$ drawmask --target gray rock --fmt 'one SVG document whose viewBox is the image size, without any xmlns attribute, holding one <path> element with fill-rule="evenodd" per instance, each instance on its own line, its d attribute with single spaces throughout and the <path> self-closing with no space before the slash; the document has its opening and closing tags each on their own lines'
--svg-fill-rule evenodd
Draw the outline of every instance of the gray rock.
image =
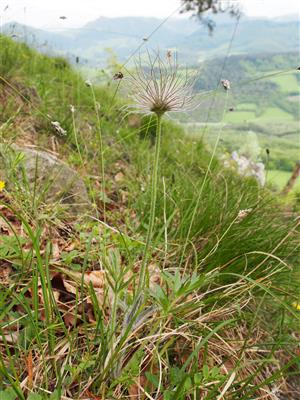
<svg viewBox="0 0 300 400">
<path fill-rule="evenodd" d="M 84 183 L 77 173 L 64 162 L 48 152 L 20 146 L 14 144 L 10 147 L 1 145 L 0 150 L 0 158 L 7 181 L 8 185 L 12 183 L 16 184 L 16 178 L 19 188 L 25 188 L 41 202 L 50 204 L 54 203 L 58 203 L 68 212 L 76 215 L 88 212 L 92 210 L 92 206 Z"/>
</svg>

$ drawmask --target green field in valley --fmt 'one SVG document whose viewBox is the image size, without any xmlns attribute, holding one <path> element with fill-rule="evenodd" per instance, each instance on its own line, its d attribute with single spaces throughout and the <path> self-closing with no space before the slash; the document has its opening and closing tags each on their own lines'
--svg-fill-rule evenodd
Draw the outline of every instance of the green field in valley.
<svg viewBox="0 0 300 400">
<path fill-rule="evenodd" d="M 256 121 L 271 121 L 275 120 L 280 122 L 281 121 L 293 121 L 294 119 L 293 115 L 290 113 L 285 111 L 280 108 L 276 107 L 268 107 L 259 118 L 256 119 Z"/>
<path fill-rule="evenodd" d="M 218 152 L 220 156 L 236 151 L 240 154 L 247 153 L 253 161 L 265 163 L 268 172 L 267 181 L 280 191 L 285 186 L 294 168 L 300 157 L 300 140 L 298 124 L 296 121 L 285 121 L 282 119 L 274 119 L 270 122 L 265 120 L 245 121 L 234 120 L 234 118 L 224 125 L 220 124 L 202 124 L 188 125 L 187 132 L 192 133 L 195 137 L 199 136 L 203 137 L 208 146 L 212 149 L 220 132 L 220 139 L 218 147 Z M 240 114 L 248 115 L 252 111 L 241 111 Z M 300 189 L 300 177 L 295 189 Z M 269 149 L 269 158 L 267 159 L 266 149 Z M 233 112 L 226 115 L 234 116 Z"/>
<path fill-rule="evenodd" d="M 299 81 L 298 83 L 297 77 L 295 73 L 287 73 L 285 74 L 279 75 L 272 77 L 271 76 L 268 80 L 275 83 L 279 86 L 281 91 L 285 93 L 295 92 L 299 92 Z M 276 73 L 276 71 L 273 72 Z"/>
<path fill-rule="evenodd" d="M 267 173 L 267 182 L 272 185 L 281 190 L 283 189 L 291 176 L 291 172 L 287 171 L 275 170 L 269 170 Z M 293 190 L 296 191 L 300 191 L 300 177 L 298 177 L 295 186 Z"/>
<path fill-rule="evenodd" d="M 253 108 L 252 110 L 248 108 L 248 103 L 243 103 L 238 106 L 236 110 L 226 114 L 225 119 L 226 122 L 238 123 L 247 122 L 257 122 L 288 121 L 294 121 L 293 115 L 277 107 L 270 107 L 266 108 L 260 116 L 257 116 L 256 109 Z"/>
</svg>

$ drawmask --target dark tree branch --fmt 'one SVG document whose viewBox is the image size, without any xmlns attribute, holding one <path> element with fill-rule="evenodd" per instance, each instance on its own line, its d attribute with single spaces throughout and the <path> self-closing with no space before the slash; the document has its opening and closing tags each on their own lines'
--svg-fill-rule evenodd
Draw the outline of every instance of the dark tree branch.
<svg viewBox="0 0 300 400">
<path fill-rule="evenodd" d="M 232 16 L 238 17 L 240 15 L 240 11 L 239 6 L 236 1 L 228 1 L 225 5 L 219 0 L 181 0 L 182 6 L 181 14 L 186 12 L 190 13 L 200 19 L 203 23 L 207 25 L 210 32 L 214 29 L 215 25 L 214 21 L 211 18 L 203 17 L 203 13 L 210 10 L 213 14 L 222 13 L 228 13 Z"/>
</svg>

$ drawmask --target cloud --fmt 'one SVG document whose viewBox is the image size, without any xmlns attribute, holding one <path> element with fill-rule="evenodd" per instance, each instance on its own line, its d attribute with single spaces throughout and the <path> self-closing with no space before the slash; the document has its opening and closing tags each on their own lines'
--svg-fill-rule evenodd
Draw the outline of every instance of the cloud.
<svg viewBox="0 0 300 400">
<path fill-rule="evenodd" d="M 299 0 L 284 0 L 286 1 L 278 0 L 240 0 L 245 9 L 246 14 L 253 16 L 260 16 L 275 17 L 290 14 L 299 14 Z"/>
<path fill-rule="evenodd" d="M 165 3 L 160 0 L 153 0 L 145 2 L 138 0 L 118 0 L 110 1 L 88 0 L 42 0 L 8 0 L 6 4 L 10 7 L 3 13 L 4 6 L 0 12 L 4 23 L 11 20 L 16 20 L 22 23 L 26 23 L 33 26 L 41 28 L 58 27 L 67 27 L 82 26 L 87 22 L 95 19 L 101 16 L 115 17 L 122 16 L 149 16 L 164 17 L 175 11 L 180 5 L 180 0 L 169 0 Z M 59 16 L 67 16 L 66 20 L 60 20 Z"/>
<path fill-rule="evenodd" d="M 148 16 L 165 17 L 176 11 L 180 6 L 181 0 L 170 0 L 166 1 L 158 0 L 145 1 L 137 0 L 119 0 L 109 1 L 87 0 L 8 0 L 1 3 L 0 15 L 2 23 L 8 22 L 13 20 L 40 28 L 45 29 L 61 29 L 69 27 L 77 27 L 82 25 L 101 16 L 115 17 L 122 16 Z M 247 14 L 255 16 L 268 16 L 272 17 L 286 14 L 299 13 L 299 0 L 257 0 L 241 0 Z M 61 21 L 60 16 L 65 16 L 68 18 Z M 8 4 L 8 9 L 4 10 Z"/>
</svg>

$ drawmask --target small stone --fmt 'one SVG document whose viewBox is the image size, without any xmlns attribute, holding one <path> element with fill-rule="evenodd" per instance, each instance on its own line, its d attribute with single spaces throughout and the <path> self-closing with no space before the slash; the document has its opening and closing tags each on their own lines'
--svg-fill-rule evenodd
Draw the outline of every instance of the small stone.
<svg viewBox="0 0 300 400">
<path fill-rule="evenodd" d="M 0 160 L 1 168 L 6 176 L 7 187 L 11 181 L 6 171 L 11 171 L 10 161 L 19 154 L 21 158 L 16 171 L 21 186 L 24 179 L 22 169 L 25 174 L 26 184 L 28 183 L 30 190 L 36 193 L 41 202 L 48 204 L 55 203 L 59 203 L 69 213 L 73 215 L 78 215 L 92 210 L 92 208 L 84 182 L 74 170 L 64 162 L 60 160 L 50 153 L 13 144 L 11 147 L 5 146 L 0 146 Z"/>
</svg>

